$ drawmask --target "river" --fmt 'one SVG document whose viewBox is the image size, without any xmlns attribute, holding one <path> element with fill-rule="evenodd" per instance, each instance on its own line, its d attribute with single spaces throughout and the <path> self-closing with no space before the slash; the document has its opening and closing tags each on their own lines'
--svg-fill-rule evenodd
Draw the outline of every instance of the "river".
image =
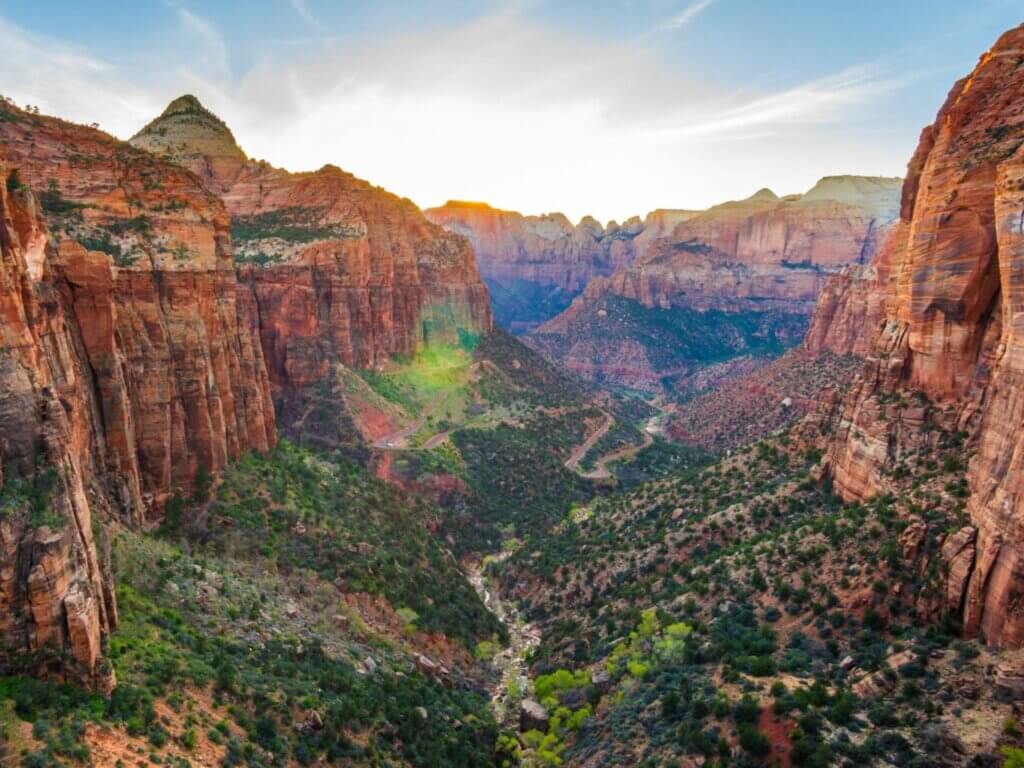
<svg viewBox="0 0 1024 768">
<path fill-rule="evenodd" d="M 505 625 L 509 632 L 510 643 L 493 657 L 492 662 L 501 675 L 492 692 L 492 708 L 498 724 L 510 725 L 518 715 L 518 704 L 528 690 L 529 681 L 527 658 L 540 641 L 540 634 L 533 625 L 526 622 L 515 605 L 502 599 L 485 574 L 485 561 L 471 563 L 467 569 L 467 576 L 487 608 Z M 510 554 L 506 552 L 490 560 L 500 562 Z"/>
</svg>

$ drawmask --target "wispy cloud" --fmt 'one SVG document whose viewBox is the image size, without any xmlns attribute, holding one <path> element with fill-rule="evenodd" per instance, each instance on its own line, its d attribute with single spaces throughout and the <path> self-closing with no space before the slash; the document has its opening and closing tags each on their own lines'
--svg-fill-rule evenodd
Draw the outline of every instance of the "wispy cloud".
<svg viewBox="0 0 1024 768">
<path fill-rule="evenodd" d="M 668 135 L 676 140 L 694 137 L 717 137 L 729 138 L 735 133 L 757 129 L 761 130 L 791 128 L 796 125 L 817 125 L 836 122 L 848 117 L 853 110 L 891 92 L 907 86 L 923 75 L 918 71 L 895 76 L 872 65 L 857 66 L 774 93 L 753 98 L 729 109 L 711 109 L 700 118 L 668 131 Z"/>
<path fill-rule="evenodd" d="M 20 104 L 30 103 L 39 106 L 42 111 L 85 123 L 100 121 L 105 129 L 123 135 L 151 117 L 159 102 L 148 89 L 122 78 L 113 63 L 64 40 L 35 34 L 0 17 L 0 49 L 6 53 L 0 60 L 0 81 L 4 95 L 12 97 Z"/>
<path fill-rule="evenodd" d="M 298 15 L 311 26 L 318 27 L 319 23 L 307 6 L 305 0 L 290 0 L 291 5 Z"/>
<path fill-rule="evenodd" d="M 743 90 L 728 92 L 684 66 L 674 66 L 659 54 L 657 42 L 602 38 L 554 25 L 507 7 L 470 20 L 335 39 L 316 36 L 317 45 L 267 45 L 249 69 L 233 73 L 228 67 L 229 49 L 215 25 L 171 0 L 164 1 L 172 11 L 167 48 L 145 54 L 170 66 L 146 67 L 146 58 L 128 65 L 118 54 L 93 55 L 62 40 L 36 38 L 0 18 L 0 49 L 12 54 L 0 58 L 0 83 L 7 94 L 84 123 L 96 120 L 123 137 L 130 136 L 178 94 L 192 91 L 229 123 L 249 154 L 295 170 L 307 170 L 331 162 L 427 206 L 451 197 L 478 199 L 526 211 L 555 210 L 617 218 L 661 206 L 695 207 L 745 195 L 764 185 L 797 192 L 827 172 L 893 172 L 906 160 L 901 147 L 890 164 L 888 147 L 860 141 L 833 124 L 867 113 L 908 80 L 898 63 L 867 65 L 787 86 L 748 80 Z M 692 3 L 674 18 L 683 26 L 712 2 Z"/>
<path fill-rule="evenodd" d="M 677 13 L 665 22 L 662 26 L 662 30 L 673 30 L 681 28 L 687 25 L 699 14 L 713 4 L 717 0 L 696 0 Z"/>
<path fill-rule="evenodd" d="M 218 77 L 227 78 L 231 75 L 228 47 L 224 37 L 214 24 L 187 8 L 171 0 L 165 0 L 165 4 L 170 8 L 175 11 L 183 27 L 200 45 L 200 53 L 207 61 L 192 62 L 193 69 L 197 63 L 211 65 L 217 69 L 215 73 Z"/>
</svg>

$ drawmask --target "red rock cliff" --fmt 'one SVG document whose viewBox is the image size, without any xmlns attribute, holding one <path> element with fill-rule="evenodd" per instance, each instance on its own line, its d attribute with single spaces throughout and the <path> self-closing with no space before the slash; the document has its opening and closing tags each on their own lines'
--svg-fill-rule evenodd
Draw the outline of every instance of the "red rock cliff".
<svg viewBox="0 0 1024 768">
<path fill-rule="evenodd" d="M 52 247 L 34 195 L 10 174 L 0 146 L 0 669 L 59 675 L 106 690 L 114 685 L 112 670 L 102 659 L 105 637 L 117 619 L 107 560 L 94 540 L 92 517 L 106 512 L 104 490 L 95 469 L 103 451 L 96 439 L 101 419 L 91 396 L 93 377 L 85 358 L 84 339 L 69 312 L 67 297 L 50 266 Z"/>
<path fill-rule="evenodd" d="M 1005 34 L 969 76 L 955 85 L 933 125 L 925 129 L 908 169 L 899 224 L 890 244 L 892 267 L 880 290 L 885 313 L 869 336 L 871 353 L 864 373 L 843 404 L 837 434 L 828 457 L 837 490 L 849 499 L 864 498 L 891 487 L 886 471 L 921 426 L 923 409 L 891 394 L 921 392 L 947 428 L 969 431 L 978 450 L 969 465 L 971 526 L 950 539 L 945 550 L 951 565 L 947 597 L 950 610 L 962 612 L 965 630 L 997 644 L 1024 646 L 1024 469 L 1019 436 L 1024 420 L 1024 381 L 1021 374 L 1024 344 L 1019 331 L 1024 229 L 1024 25 Z"/>
<path fill-rule="evenodd" d="M 7 108 L 0 126 L 0 141 L 22 184 L 36 190 L 51 229 L 45 261 L 68 301 L 69 320 L 77 326 L 96 398 L 100 469 L 128 517 L 138 520 L 158 513 L 170 493 L 188 492 L 199 469 L 215 472 L 247 450 L 267 450 L 276 440 L 275 420 L 261 346 L 251 333 L 256 324 L 251 298 L 237 286 L 230 247 L 229 218 L 221 202 L 205 190 L 194 175 L 95 130 Z"/>
<path fill-rule="evenodd" d="M 280 422 L 285 429 L 329 443 L 338 409 L 330 407 L 336 365 L 372 367 L 393 354 L 408 354 L 424 343 L 460 341 L 460 334 L 490 332 L 492 325 L 490 302 L 468 241 L 427 221 L 416 206 L 330 165 L 311 173 L 292 173 L 246 157 L 225 125 L 188 95 L 172 103 L 163 114 L 131 140 L 134 144 L 197 171 L 213 191 L 222 197 L 230 214 L 240 282 L 250 291 Z"/>
<path fill-rule="evenodd" d="M 845 269 L 869 272 L 865 262 L 872 257 L 883 234 L 890 228 L 899 208 L 899 180 L 861 177 L 825 177 L 806 194 L 781 198 L 764 189 L 745 201 L 730 202 L 676 221 L 665 235 L 664 217 L 648 217 L 652 224 L 634 242 L 643 246 L 635 261 L 610 275 L 593 279 L 570 307 L 532 332 L 528 341 L 583 375 L 633 387 L 658 388 L 671 378 L 674 388 L 690 387 L 712 357 L 720 362 L 725 358 L 759 353 L 760 340 L 776 339 L 781 346 L 798 344 L 816 300 L 831 276 Z M 718 350 L 707 350 L 701 338 L 690 339 L 691 354 L 677 345 L 686 334 L 668 334 L 665 327 L 685 312 L 693 313 L 684 325 L 700 327 L 705 322 L 718 328 L 714 343 Z M 648 311 L 628 311 L 623 302 Z M 749 320 L 758 326 L 751 333 Z M 729 317 L 710 317 L 723 312 Z"/>
<path fill-rule="evenodd" d="M 525 216 L 517 212 L 500 210 L 483 203 L 450 201 L 443 206 L 423 211 L 427 218 L 448 230 L 466 236 L 472 243 L 482 275 L 499 283 L 506 284 L 518 279 L 545 285 L 554 285 L 571 292 L 581 290 L 595 277 L 610 275 L 616 268 L 632 263 L 644 238 L 636 240 L 645 230 L 645 223 L 634 217 L 621 226 L 613 222 L 606 228 L 588 215 L 574 226 L 563 213 L 553 213 L 536 216 Z M 661 211 L 657 221 L 662 223 L 672 212 Z"/>
<path fill-rule="evenodd" d="M 669 235 L 648 241 L 634 264 L 595 284 L 588 294 L 609 292 L 638 301 L 649 307 L 685 306 L 693 309 L 772 310 L 809 314 L 828 277 L 848 265 L 866 263 L 874 253 L 882 236 L 896 218 L 899 179 L 829 176 L 804 195 L 779 198 L 766 189 L 745 200 L 721 204 L 678 223 Z"/>
</svg>

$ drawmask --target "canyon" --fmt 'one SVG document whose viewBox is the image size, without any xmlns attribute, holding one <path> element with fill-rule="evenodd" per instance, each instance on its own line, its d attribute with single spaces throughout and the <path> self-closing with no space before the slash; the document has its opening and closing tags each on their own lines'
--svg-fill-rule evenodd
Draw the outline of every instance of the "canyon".
<svg viewBox="0 0 1024 768">
<path fill-rule="evenodd" d="M 516 213 L 460 200 L 426 211 L 333 165 L 295 173 L 247 156 L 228 126 L 193 96 L 180 96 L 128 141 L 0 100 L 0 764 L 157 762 L 238 765 L 752 765 L 995 766 L 1024 756 L 1024 447 L 1024 313 L 1024 24 L 1004 34 L 950 94 L 910 160 L 905 179 L 829 175 L 799 196 L 762 191 L 703 211 L 662 209 L 620 224 Z"/>
<path fill-rule="evenodd" d="M 779 197 L 765 188 L 744 201 L 726 203 L 690 216 L 645 242 L 633 261 L 606 277 L 595 278 L 563 313 L 541 325 L 528 338 L 529 343 L 580 374 L 596 380 L 646 390 L 692 389 L 701 373 L 715 363 L 726 377 L 731 360 L 744 367 L 753 359 L 765 359 L 801 342 L 816 303 L 833 273 L 864 270 L 885 241 L 899 210 L 900 179 L 844 176 L 824 178 L 805 194 Z M 699 338 L 680 337 L 676 325 L 700 331 Z"/>
<path fill-rule="evenodd" d="M 338 366 L 370 367 L 426 344 L 458 341 L 491 330 L 490 306 L 467 241 L 427 222 L 414 206 L 333 167 L 296 175 L 246 160 L 227 128 L 192 97 L 182 97 L 136 139 L 140 149 L 94 129 L 0 104 L 0 145 L 3 149 L 3 396 L 0 419 L 4 504 L 11 509 L 56 507 L 36 528 L 2 519 L 4 647 L 35 652 L 41 666 L 88 681 L 107 669 L 100 651 L 117 616 L 107 561 L 92 534 L 95 517 L 118 519 L 133 527 L 155 524 L 172 501 L 188 496 L 247 452 L 273 449 L 280 430 L 337 443 L 351 430 L 334 389 Z M 151 153 L 160 138 L 181 155 Z M 271 260 L 247 266 L 245 255 L 255 251 Z M 58 660 L 67 648 L 78 665 L 62 665 Z"/>
<path fill-rule="evenodd" d="M 696 215 L 695 211 L 662 209 L 650 213 L 642 220 L 634 215 L 620 224 L 613 221 L 604 226 L 591 216 L 585 216 L 574 226 L 562 212 L 525 216 L 517 212 L 497 209 L 484 203 L 450 201 L 443 206 L 424 210 L 427 218 L 452 232 L 465 236 L 472 243 L 481 274 L 490 288 L 499 322 L 513 333 L 527 332 L 564 309 L 594 278 L 611 275 L 616 269 L 631 264 L 652 240 L 669 232 L 675 224 Z"/>
</svg>

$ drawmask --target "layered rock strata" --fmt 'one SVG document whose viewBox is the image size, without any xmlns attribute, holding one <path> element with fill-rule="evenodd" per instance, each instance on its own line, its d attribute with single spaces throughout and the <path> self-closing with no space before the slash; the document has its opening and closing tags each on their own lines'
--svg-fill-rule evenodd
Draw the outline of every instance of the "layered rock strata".
<svg viewBox="0 0 1024 768">
<path fill-rule="evenodd" d="M 925 129 L 909 167 L 903 194 L 900 220 L 892 241 L 892 264 L 887 280 L 873 292 L 885 309 L 867 335 L 868 365 L 842 406 L 836 435 L 827 459 L 835 486 L 847 499 L 862 499 L 892 488 L 892 479 L 887 470 L 928 420 L 970 434 L 976 450 L 969 466 L 971 525 L 948 539 L 943 550 L 949 565 L 946 608 L 961 615 L 966 634 L 984 636 L 991 644 L 1024 645 L 1024 477 L 1019 436 L 1024 420 L 1024 387 L 1020 325 L 1021 267 L 1024 245 L 1024 25 L 1006 33 L 980 61 L 972 73 L 954 86 L 933 125 Z"/>
<path fill-rule="evenodd" d="M 336 366 L 374 367 L 393 355 L 410 354 L 425 344 L 461 342 L 468 335 L 490 332 L 492 325 L 490 303 L 468 241 L 427 221 L 416 206 L 331 165 L 309 173 L 292 173 L 246 157 L 225 125 L 190 95 L 173 101 L 164 112 L 131 140 L 133 144 L 197 172 L 211 191 L 222 198 L 230 218 L 240 283 L 249 291 L 259 317 L 257 328 L 281 425 L 287 431 L 328 443 L 331 430 L 342 427 L 331 418 Z"/>
</svg>

